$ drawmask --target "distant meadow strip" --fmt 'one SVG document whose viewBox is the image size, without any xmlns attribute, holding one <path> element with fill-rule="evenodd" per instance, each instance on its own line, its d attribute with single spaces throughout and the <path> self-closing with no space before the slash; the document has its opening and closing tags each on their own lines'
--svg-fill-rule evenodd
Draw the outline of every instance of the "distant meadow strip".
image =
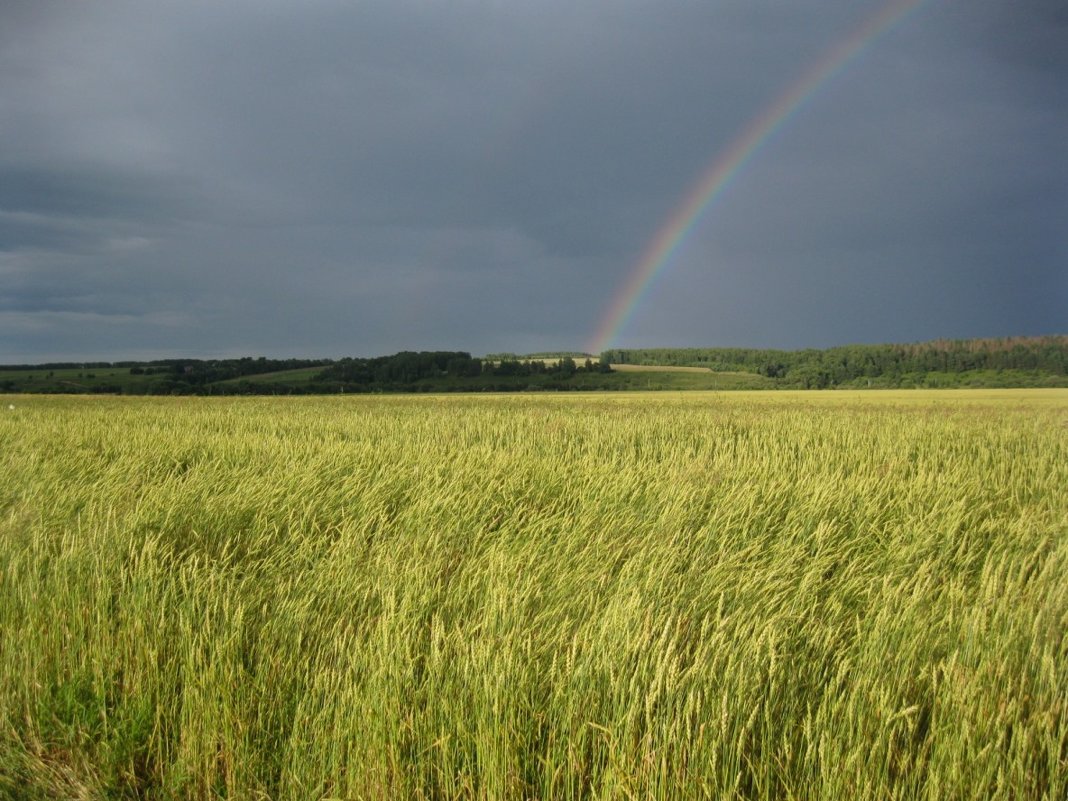
<svg viewBox="0 0 1068 801">
<path fill-rule="evenodd" d="M 624 282 L 617 291 L 586 347 L 587 352 L 598 354 L 612 344 L 643 299 L 656 278 L 667 268 L 674 253 L 710 207 L 723 193 L 768 140 L 788 122 L 828 81 L 845 68 L 883 35 L 930 0 L 899 0 L 888 4 L 862 24 L 845 39 L 834 45 L 766 107 L 711 163 L 701 177 L 656 233 Z"/>
</svg>

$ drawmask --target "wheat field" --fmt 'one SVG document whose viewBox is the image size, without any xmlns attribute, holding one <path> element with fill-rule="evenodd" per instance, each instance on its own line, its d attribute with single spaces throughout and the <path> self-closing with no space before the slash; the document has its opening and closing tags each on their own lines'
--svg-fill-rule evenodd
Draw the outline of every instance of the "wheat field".
<svg viewBox="0 0 1068 801">
<path fill-rule="evenodd" d="M 1025 391 L 175 399 L 6 396 L 0 413 L 0 797 L 106 799 L 1065 799 L 1068 793 L 1068 390 Z"/>
</svg>

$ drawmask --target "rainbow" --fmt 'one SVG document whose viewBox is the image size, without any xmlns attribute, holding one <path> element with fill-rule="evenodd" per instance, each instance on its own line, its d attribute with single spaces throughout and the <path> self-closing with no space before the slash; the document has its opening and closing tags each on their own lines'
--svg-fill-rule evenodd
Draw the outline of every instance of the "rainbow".
<svg viewBox="0 0 1068 801">
<path fill-rule="evenodd" d="M 828 50 L 754 119 L 747 126 L 712 163 L 654 236 L 624 283 L 616 293 L 599 326 L 586 347 L 587 352 L 597 354 L 606 349 L 617 336 L 656 277 L 664 270 L 672 255 L 711 203 L 721 195 L 742 168 L 771 136 L 832 77 L 883 34 L 928 0 L 894 0 L 865 21 L 845 39 Z"/>
</svg>

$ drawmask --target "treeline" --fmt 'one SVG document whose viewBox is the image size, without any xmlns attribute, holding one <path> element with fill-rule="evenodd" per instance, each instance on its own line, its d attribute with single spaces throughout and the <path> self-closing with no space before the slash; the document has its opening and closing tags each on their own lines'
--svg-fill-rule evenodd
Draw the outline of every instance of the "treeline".
<svg viewBox="0 0 1068 801">
<path fill-rule="evenodd" d="M 230 359 L 164 359 L 147 361 L 85 362 L 57 362 L 29 365 L 0 365 L 0 392 L 124 394 L 212 394 L 225 382 L 293 370 L 321 367 L 331 363 L 326 359 L 277 359 L 243 357 Z"/>
<path fill-rule="evenodd" d="M 684 366 L 708 368 L 712 388 L 755 388 L 912 387 L 1017 387 L 1068 386 L 1068 336 L 967 340 L 943 340 L 911 344 L 859 345 L 797 351 L 735 348 L 608 349 L 597 358 L 560 354 L 518 356 L 502 353 L 479 358 L 462 351 L 409 351 L 374 358 L 314 359 L 166 359 L 142 362 L 70 362 L 29 365 L 0 365 L 0 392 L 202 395 L 261 394 L 325 394 L 345 392 L 418 392 L 648 389 L 661 388 L 709 388 L 709 382 L 696 378 L 685 381 L 680 373 L 612 371 L 611 365 Z M 712 373 L 724 374 L 719 383 Z"/>
<path fill-rule="evenodd" d="M 583 362 L 587 359 L 592 359 L 591 354 L 574 351 L 545 351 L 518 355 L 512 352 L 489 353 L 484 356 L 484 360 L 497 361 L 554 360 L 569 358 Z"/>
<path fill-rule="evenodd" d="M 144 364 L 140 362 L 129 361 L 121 362 L 101 362 L 57 362 L 26 364 L 0 364 L 0 372 L 7 371 L 25 371 L 30 370 L 47 371 L 76 369 L 80 370 L 93 369 L 103 369 L 129 367 Z"/>
<path fill-rule="evenodd" d="M 234 359 L 212 360 L 167 359 L 129 365 L 131 374 L 160 375 L 174 375 L 191 384 L 203 384 L 261 374 L 328 365 L 330 360 L 323 359 L 275 359 L 245 357 Z"/>
<path fill-rule="evenodd" d="M 477 358 L 466 352 L 441 351 L 425 352 L 406 351 L 389 356 L 370 358 L 345 358 L 331 364 L 315 377 L 311 384 L 340 391 L 398 391 L 419 389 L 418 385 L 446 385 L 440 388 L 447 389 L 470 383 L 470 379 L 482 379 L 480 388 L 495 386 L 485 378 L 506 378 L 505 388 L 516 388 L 514 379 L 526 377 L 551 377 L 565 380 L 581 372 L 611 372 L 610 367 L 602 361 L 594 362 L 588 358 L 581 365 L 568 356 L 551 363 L 533 359 L 504 358 L 499 360 Z"/>
<path fill-rule="evenodd" d="M 221 382 L 290 370 L 323 366 L 329 364 L 331 360 L 319 359 L 277 359 L 244 357 L 233 359 L 209 360 L 183 359 L 168 359 L 139 363 L 130 363 L 129 372 L 131 376 L 153 376 L 153 380 L 146 385 L 145 392 L 149 394 L 225 394 L 225 389 L 220 390 L 217 385 Z"/>
<path fill-rule="evenodd" d="M 714 371 L 749 372 L 775 379 L 778 385 L 805 388 L 824 388 L 838 386 L 953 386 L 952 376 L 969 377 L 984 385 L 1063 383 L 1044 379 L 1068 377 L 1068 335 L 993 339 L 945 340 L 908 344 L 860 345 L 791 351 L 766 349 L 716 348 L 613 349 L 601 353 L 601 359 L 612 364 L 629 364 L 706 367 Z M 1007 371 L 1016 374 L 1017 381 L 999 382 L 996 375 Z"/>
<path fill-rule="evenodd" d="M 216 360 L 172 359 L 143 362 L 93 362 L 10 366 L 0 374 L 0 392 L 71 393 L 154 395 L 330 394 L 346 392 L 420 392 L 612 389 L 612 370 L 607 364 L 587 358 L 580 363 L 568 356 L 551 361 L 527 358 L 478 359 L 469 353 L 457 351 L 407 351 L 388 356 L 334 360 L 245 358 Z"/>
<path fill-rule="evenodd" d="M 166 359 L 143 361 L 56 362 L 35 364 L 14 364 L 0 365 L 0 371 L 21 372 L 31 370 L 43 372 L 61 370 L 109 370 L 117 368 L 128 368 L 133 375 L 168 375 L 195 376 L 197 380 L 213 381 L 331 364 L 331 359 L 270 359 L 263 357 L 241 357 L 230 359 Z"/>
</svg>

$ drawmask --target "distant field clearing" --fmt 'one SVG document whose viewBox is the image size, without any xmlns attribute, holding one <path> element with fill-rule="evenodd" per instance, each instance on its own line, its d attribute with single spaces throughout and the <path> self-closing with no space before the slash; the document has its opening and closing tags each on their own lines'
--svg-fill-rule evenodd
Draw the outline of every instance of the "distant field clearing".
<svg viewBox="0 0 1068 801">
<path fill-rule="evenodd" d="M 707 373 L 712 371 L 708 368 L 693 366 L 663 366 L 631 364 L 611 364 L 613 370 L 624 372 L 642 372 L 646 371 L 665 372 L 674 372 Z"/>
</svg>

